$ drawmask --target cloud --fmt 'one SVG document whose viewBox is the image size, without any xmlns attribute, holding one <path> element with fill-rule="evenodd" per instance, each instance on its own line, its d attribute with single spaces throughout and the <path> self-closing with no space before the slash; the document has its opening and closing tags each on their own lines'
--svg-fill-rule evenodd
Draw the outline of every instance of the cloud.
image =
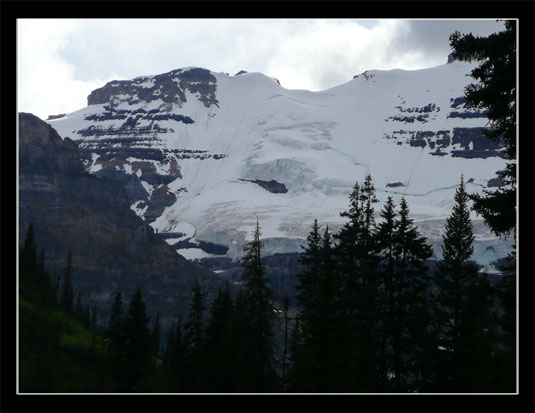
<svg viewBox="0 0 535 413">
<path fill-rule="evenodd" d="M 92 89 L 101 85 L 107 79 L 97 74 L 91 79 L 84 81 L 75 78 L 76 66 L 63 56 L 61 52 L 68 44 L 72 35 L 76 32 L 76 26 L 70 21 L 66 21 L 62 24 L 52 24 L 47 20 L 18 20 L 17 51 L 17 101 L 19 110 L 33 113 L 42 118 L 46 119 L 47 115 L 73 111 L 86 105 L 86 97 Z"/>
<path fill-rule="evenodd" d="M 457 31 L 463 34 L 471 33 L 481 36 L 487 36 L 492 33 L 503 30 L 504 26 L 503 22 L 499 22 L 490 19 L 488 20 L 404 20 L 399 23 L 405 28 L 395 40 L 393 44 L 394 48 L 403 50 L 406 54 L 411 51 L 417 51 L 425 56 L 425 61 L 431 66 L 442 64 L 446 62 L 446 58 L 452 51 L 449 44 L 449 36 Z"/>
<path fill-rule="evenodd" d="M 349 81 L 354 75 L 370 69 L 417 69 L 445 63 L 449 52 L 448 36 L 456 30 L 463 32 L 474 31 L 486 35 L 500 25 L 493 21 L 447 21 L 300 19 L 132 19 L 19 19 L 18 24 L 18 110 L 32 112 L 41 117 L 51 114 L 69 112 L 85 107 L 88 94 L 108 81 L 162 73 L 181 67 L 194 66 L 204 67 L 213 71 L 234 74 L 242 69 L 252 72 L 260 72 L 278 79 L 283 87 L 294 89 L 323 90 Z"/>
</svg>

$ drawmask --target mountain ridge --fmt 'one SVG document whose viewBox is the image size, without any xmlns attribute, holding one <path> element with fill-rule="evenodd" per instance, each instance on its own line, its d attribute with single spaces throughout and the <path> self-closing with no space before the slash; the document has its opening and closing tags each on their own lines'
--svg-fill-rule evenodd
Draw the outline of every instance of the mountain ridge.
<svg viewBox="0 0 535 413">
<path fill-rule="evenodd" d="M 454 61 L 434 68 L 416 70 L 366 71 L 341 85 L 319 92 L 285 89 L 275 79 L 259 73 L 244 73 L 233 76 L 193 67 L 174 70 L 161 75 L 139 77 L 131 81 L 113 81 L 103 86 L 107 91 L 85 108 L 49 122 L 64 136 L 79 142 L 86 169 L 96 175 L 121 180 L 127 186 L 133 210 L 161 234 L 167 234 L 167 242 L 172 245 L 186 240 L 210 242 L 228 247 L 226 256 L 236 259 L 240 256 L 256 219 L 260 218 L 267 246 L 266 253 L 298 252 L 314 218 L 334 229 L 343 223 L 337 214 L 347 206 L 347 195 L 356 181 L 371 173 L 381 202 L 390 194 L 398 199 L 405 194 L 415 218 L 439 225 L 449 213 L 455 188 L 463 172 L 470 191 L 480 191 L 490 185 L 496 171 L 504 169 L 505 161 L 501 146 L 482 136 L 487 120 L 484 112 L 467 108 L 463 98 L 472 64 Z M 478 217 L 473 215 L 483 252 L 491 237 Z M 211 256 L 202 249 L 189 248 L 178 251 L 191 259 Z M 272 192 L 260 182 L 272 182 L 271 188 L 285 188 L 286 192 Z M 438 228 L 427 234 L 438 245 L 440 238 Z"/>
<path fill-rule="evenodd" d="M 163 325 L 167 327 L 176 320 L 177 315 L 187 316 L 189 299 L 193 285 L 197 279 L 212 297 L 225 282 L 214 273 L 192 263 L 175 253 L 174 249 L 158 237 L 153 230 L 130 209 L 130 201 L 121 182 L 91 175 L 84 169 L 78 151 L 78 145 L 70 139 L 62 139 L 52 127 L 32 114 L 19 113 L 18 119 L 19 127 L 19 239 L 24 239 L 28 226 L 33 223 L 37 244 L 45 250 L 47 268 L 63 277 L 67 254 L 72 252 L 73 279 L 76 290 L 82 292 L 86 301 L 97 306 L 100 318 L 105 321 L 117 291 L 121 290 L 124 296 L 131 296 L 137 287 L 141 287 L 150 313 L 161 312 Z"/>
</svg>

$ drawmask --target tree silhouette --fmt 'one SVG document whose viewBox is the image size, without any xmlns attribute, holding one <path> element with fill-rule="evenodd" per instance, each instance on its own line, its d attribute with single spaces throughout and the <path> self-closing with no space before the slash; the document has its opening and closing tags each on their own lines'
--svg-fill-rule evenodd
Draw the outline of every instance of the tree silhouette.
<svg viewBox="0 0 535 413">
<path fill-rule="evenodd" d="M 142 296 L 141 290 L 139 287 L 134 294 L 124 321 L 124 336 L 123 346 L 124 362 L 122 372 L 124 373 L 123 380 L 125 391 L 140 391 L 143 385 L 141 380 L 148 375 L 148 371 L 152 368 L 152 358 L 151 349 L 152 339 L 149 324 L 150 317 L 146 313 L 146 308 Z"/>
<path fill-rule="evenodd" d="M 450 44 L 457 59 L 464 61 L 481 61 L 480 65 L 473 70 L 471 76 L 478 82 L 468 86 L 465 90 L 467 105 L 477 108 L 484 108 L 488 110 L 486 115 L 489 120 L 490 128 L 484 132 L 488 138 L 503 143 L 505 147 L 509 162 L 505 171 L 499 174 L 505 186 L 494 191 L 484 190 L 485 195 L 474 194 L 469 197 L 474 201 L 473 209 L 482 216 L 495 235 L 502 236 L 506 235 L 516 228 L 516 44 L 516 20 L 506 20 L 505 25 L 505 30 L 485 37 L 474 36 L 471 34 L 461 35 L 458 31 L 450 36 Z"/>
<path fill-rule="evenodd" d="M 276 385 L 277 379 L 274 366 L 274 338 L 273 325 L 274 321 L 273 292 L 268 284 L 268 280 L 265 274 L 265 267 L 261 257 L 260 227 L 258 221 L 253 235 L 253 240 L 246 245 L 245 252 L 242 262 L 243 273 L 242 277 L 245 301 L 251 328 L 250 344 L 251 348 L 251 358 L 249 362 L 252 370 L 251 387 L 259 392 L 272 391 Z"/>
<path fill-rule="evenodd" d="M 72 315 L 73 309 L 73 301 L 74 293 L 71 279 L 72 271 L 72 255 L 69 251 L 68 255 L 65 268 L 65 274 L 63 279 L 63 283 L 62 290 L 60 295 L 59 302 L 60 307 L 68 313 Z"/>
</svg>

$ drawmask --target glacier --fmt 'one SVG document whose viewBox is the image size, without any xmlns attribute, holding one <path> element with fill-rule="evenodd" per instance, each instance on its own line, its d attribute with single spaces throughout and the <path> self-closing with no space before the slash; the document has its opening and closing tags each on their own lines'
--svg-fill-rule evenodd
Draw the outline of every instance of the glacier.
<svg viewBox="0 0 535 413">
<path fill-rule="evenodd" d="M 418 70 L 369 70 L 341 85 L 319 92 L 285 89 L 274 79 L 259 73 L 243 73 L 231 76 L 201 68 L 182 68 L 164 74 L 111 82 L 91 93 L 86 107 L 59 118 L 50 117 L 47 121 L 63 138 L 68 137 L 79 145 L 86 169 L 97 176 L 104 176 L 124 182 L 132 202 L 131 208 L 171 245 L 177 245 L 177 252 L 192 260 L 212 256 L 225 256 L 235 260 L 242 255 L 245 242 L 251 239 L 256 220 L 260 222 L 265 255 L 300 252 L 314 219 L 336 231 L 346 221 L 338 215 L 348 207 L 348 195 L 356 182 L 371 174 L 379 202 L 376 206 L 377 217 L 387 197 L 391 195 L 398 204 L 403 195 L 408 203 L 412 217 L 433 247 L 435 259 L 441 259 L 441 240 L 445 219 L 451 212 L 455 190 L 463 173 L 468 192 L 481 193 L 507 164 L 501 146 L 483 137 L 482 130 L 489 125 L 484 112 L 465 107 L 464 88 L 473 81 L 469 74 L 476 64 L 454 61 L 437 67 Z M 494 237 L 477 214 L 472 213 L 475 241 L 474 259 L 485 265 L 510 253 L 513 240 Z M 226 252 L 214 254 L 202 245 L 224 246 Z"/>
</svg>

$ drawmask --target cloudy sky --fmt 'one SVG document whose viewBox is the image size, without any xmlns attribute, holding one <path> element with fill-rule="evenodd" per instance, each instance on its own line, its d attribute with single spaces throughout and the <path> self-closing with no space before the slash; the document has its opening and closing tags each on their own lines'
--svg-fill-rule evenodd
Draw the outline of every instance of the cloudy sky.
<svg viewBox="0 0 535 413">
<path fill-rule="evenodd" d="M 17 24 L 17 36 L 18 110 L 33 113 L 45 120 L 50 114 L 68 113 L 86 107 L 88 94 L 108 81 L 162 73 L 182 67 L 196 66 L 233 75 L 240 70 L 259 72 L 278 79 L 283 87 L 290 89 L 324 90 L 351 80 L 353 76 L 366 70 L 398 68 L 412 70 L 445 64 L 450 50 L 448 38 L 456 30 L 485 36 L 503 28 L 503 23 L 492 20 L 430 20 L 268 19 L 133 19 L 18 19 Z"/>
</svg>

